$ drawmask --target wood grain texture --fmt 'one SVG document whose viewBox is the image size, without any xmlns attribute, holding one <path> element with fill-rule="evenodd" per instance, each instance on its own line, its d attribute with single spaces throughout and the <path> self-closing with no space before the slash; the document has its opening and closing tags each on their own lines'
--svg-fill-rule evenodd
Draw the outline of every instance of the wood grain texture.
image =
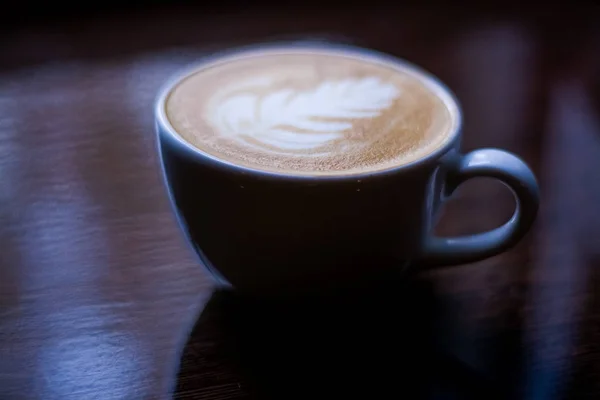
<svg viewBox="0 0 600 400">
<path fill-rule="evenodd" d="M 182 7 L 157 11 L 141 11 L 11 29 L 0 43 L 0 359 L 0 399 L 180 399 L 313 398 L 317 392 L 337 399 L 356 392 L 367 398 L 421 398 L 444 399 L 591 399 L 600 397 L 600 277 L 598 273 L 600 240 L 600 179 L 600 75 L 598 9 L 584 7 L 535 13 L 464 12 L 458 9 L 376 8 L 365 11 L 305 8 L 294 13 L 279 11 L 243 11 L 210 15 Z M 378 288 L 313 303 L 266 304 L 220 292 L 212 297 L 212 279 L 201 269 L 178 229 L 163 188 L 154 141 L 152 106 L 157 89 L 174 71 L 215 49 L 235 44 L 289 37 L 334 39 L 369 47 L 409 59 L 436 74 L 456 93 L 465 113 L 464 148 L 501 147 L 521 155 L 539 175 L 542 191 L 542 210 L 532 233 L 513 250 L 483 262 L 407 277 Z M 438 232 L 448 234 L 475 232 L 499 224 L 512 212 L 512 199 L 503 186 L 484 180 L 467 184 L 447 208 Z"/>
</svg>

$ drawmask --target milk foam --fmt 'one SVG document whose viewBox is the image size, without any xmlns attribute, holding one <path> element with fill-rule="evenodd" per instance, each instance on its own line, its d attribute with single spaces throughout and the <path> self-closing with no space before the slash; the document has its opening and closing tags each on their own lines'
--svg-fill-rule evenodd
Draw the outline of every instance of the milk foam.
<svg viewBox="0 0 600 400">
<path fill-rule="evenodd" d="M 262 95 L 252 92 L 258 88 L 241 81 L 242 91 L 234 86 L 229 94 L 215 98 L 210 102 L 208 114 L 216 133 L 246 146 L 253 147 L 266 153 L 289 154 L 297 154 L 301 152 L 307 156 L 323 155 L 334 151 L 339 152 L 340 148 L 332 149 L 328 144 L 344 137 L 343 132 L 353 128 L 353 120 L 377 117 L 399 96 L 400 91 L 396 86 L 377 77 L 366 77 L 350 79 L 321 81 L 313 88 L 301 91 L 293 88 L 274 88 Z M 363 142 L 359 145 L 366 146 L 369 142 Z M 261 86 L 265 84 L 265 80 L 261 80 Z M 348 146 L 345 142 L 341 147 Z"/>
<path fill-rule="evenodd" d="M 439 147 L 456 127 L 456 106 L 440 88 L 426 78 L 399 65 L 337 51 L 280 49 L 276 51 L 256 51 L 215 61 L 204 65 L 178 82 L 164 101 L 167 117 L 173 128 L 185 140 L 202 151 L 232 163 L 264 170 L 305 174 L 343 174 L 382 169 L 416 160 Z"/>
</svg>

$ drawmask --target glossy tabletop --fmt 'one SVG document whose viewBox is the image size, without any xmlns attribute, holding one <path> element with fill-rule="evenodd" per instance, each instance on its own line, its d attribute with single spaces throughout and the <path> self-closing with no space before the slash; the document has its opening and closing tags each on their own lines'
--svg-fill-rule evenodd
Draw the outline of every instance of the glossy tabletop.
<svg viewBox="0 0 600 400">
<path fill-rule="evenodd" d="M 593 399 L 600 398 L 600 29 L 598 9 L 587 6 L 530 11 L 468 12 L 455 5 L 446 9 L 384 8 L 353 10 L 306 8 L 296 12 L 257 10 L 215 14 L 178 7 L 73 19 L 16 27 L 4 33 L 0 49 L 0 399 L 180 399 L 313 398 L 321 394 L 343 399 L 348 393 L 363 393 L 363 398 L 506 399 Z M 163 187 L 155 146 L 152 106 L 157 90 L 172 73 L 209 52 L 233 45 L 282 38 L 308 38 L 340 41 L 387 52 L 419 64 L 439 77 L 455 92 L 464 109 L 464 150 L 496 146 L 519 154 L 538 175 L 543 197 L 539 217 L 530 234 L 514 249 L 483 262 L 401 277 L 374 291 L 369 289 L 314 303 L 268 303 L 213 291 L 212 280 L 197 262 L 179 230 Z M 499 183 L 478 179 L 463 186 L 447 208 L 438 230 L 446 235 L 475 232 L 498 225 L 512 214 L 512 195 Z"/>
</svg>

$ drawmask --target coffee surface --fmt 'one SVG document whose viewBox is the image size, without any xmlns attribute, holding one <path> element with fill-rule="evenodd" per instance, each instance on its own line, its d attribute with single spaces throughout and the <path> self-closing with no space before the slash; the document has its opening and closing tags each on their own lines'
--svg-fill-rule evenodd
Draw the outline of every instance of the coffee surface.
<svg viewBox="0 0 600 400">
<path fill-rule="evenodd" d="M 173 128 L 183 139 L 204 152 L 231 163 L 262 170 L 290 173 L 336 175 L 378 170 L 408 163 L 425 156 L 441 146 L 453 131 L 457 122 L 457 107 L 444 90 L 424 74 L 401 64 L 386 62 L 374 57 L 334 50 L 257 50 L 228 57 L 205 64 L 178 82 L 169 93 L 165 103 L 167 117 Z"/>
</svg>

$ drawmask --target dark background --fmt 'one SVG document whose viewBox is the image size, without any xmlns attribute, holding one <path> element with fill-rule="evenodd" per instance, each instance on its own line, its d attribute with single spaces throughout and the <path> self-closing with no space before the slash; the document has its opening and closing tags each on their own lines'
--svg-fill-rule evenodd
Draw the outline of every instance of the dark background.
<svg viewBox="0 0 600 400">
<path fill-rule="evenodd" d="M 221 1 L 207 5 L 178 2 L 68 4 L 64 2 L 41 5 L 23 0 L 4 6 L 0 22 L 0 399 L 161 399 L 173 396 L 184 399 L 312 398 L 319 394 L 337 398 L 360 393 L 363 398 L 506 399 L 597 399 L 600 395 L 600 183 L 600 14 L 597 6 L 583 3 L 524 4 L 499 2 L 476 5 L 465 3 L 370 2 L 350 6 L 335 2 L 269 3 Z M 539 177 L 542 194 L 540 216 L 530 234 L 514 249 L 483 262 L 397 278 L 385 284 L 313 303 L 265 303 L 213 291 L 212 281 L 189 250 L 172 215 L 161 180 L 153 133 L 152 106 L 158 87 L 176 71 L 212 51 L 240 44 L 291 38 L 338 41 L 376 49 L 413 61 L 439 76 L 456 94 L 464 110 L 464 150 L 499 146 L 523 157 Z M 503 222 L 512 212 L 513 200 L 502 185 L 484 180 L 467 183 L 449 205 L 437 231 L 441 234 L 475 233 Z"/>
</svg>

